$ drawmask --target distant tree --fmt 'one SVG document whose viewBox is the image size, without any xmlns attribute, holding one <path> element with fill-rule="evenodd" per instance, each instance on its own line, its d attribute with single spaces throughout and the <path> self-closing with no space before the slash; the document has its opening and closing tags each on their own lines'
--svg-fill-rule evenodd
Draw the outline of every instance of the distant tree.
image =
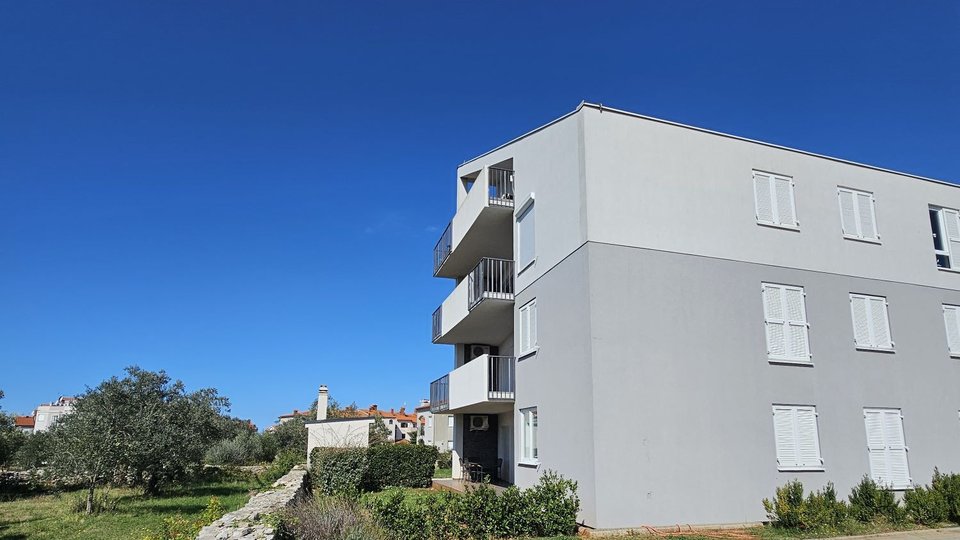
<svg viewBox="0 0 960 540">
<path fill-rule="evenodd" d="M 271 431 L 264 435 L 264 445 L 274 454 L 278 454 L 290 451 L 294 452 L 298 452 L 305 456 L 307 445 L 307 429 L 303 417 L 295 417 L 278 425 Z"/>
<path fill-rule="evenodd" d="M 370 425 L 368 442 L 370 446 L 373 446 L 387 444 L 390 440 L 390 432 L 383 420 L 382 416 L 376 413 L 373 423 Z"/>
<path fill-rule="evenodd" d="M 0 410 L 0 467 L 3 467 L 11 462 L 12 459 L 19 449 L 24 443 L 26 435 L 16 428 L 13 416 L 7 414 Z M 0 399 L 3 399 L 4 393 L 0 389 Z"/>
<path fill-rule="evenodd" d="M 331 396 L 328 401 L 327 412 L 327 418 L 337 418 L 356 417 L 359 410 L 357 404 L 354 402 L 345 407 L 341 407 L 338 401 Z M 310 418 L 316 418 L 316 416 L 318 405 L 318 400 L 315 399 L 311 405 L 310 410 Z"/>
<path fill-rule="evenodd" d="M 419 436 L 418 430 L 413 430 L 415 431 L 410 432 L 410 440 L 411 444 L 417 444 L 418 442 L 418 434 Z"/>
<path fill-rule="evenodd" d="M 88 390 L 75 401 L 73 413 L 65 416 L 51 430 L 50 464 L 61 477 L 81 479 L 88 490 L 88 512 L 92 511 L 93 492 L 109 476 L 125 476 L 131 484 L 141 486 L 146 494 L 155 494 L 163 484 L 184 476 L 191 469 L 202 465 L 204 453 L 214 442 L 223 438 L 226 424 L 222 413 L 230 404 L 213 389 L 202 389 L 188 394 L 182 381 L 174 381 L 164 372 L 151 372 L 134 366 L 126 368 L 125 378 L 113 377 Z"/>
<path fill-rule="evenodd" d="M 51 443 L 50 431 L 39 431 L 25 436 L 23 443 L 16 452 L 13 458 L 14 465 L 22 469 L 34 469 L 39 467 L 49 460 Z"/>
</svg>

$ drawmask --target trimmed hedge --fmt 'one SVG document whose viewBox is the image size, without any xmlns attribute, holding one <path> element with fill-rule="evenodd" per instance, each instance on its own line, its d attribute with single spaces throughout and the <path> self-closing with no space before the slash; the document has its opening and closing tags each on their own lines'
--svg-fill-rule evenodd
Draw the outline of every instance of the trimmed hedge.
<svg viewBox="0 0 960 540">
<path fill-rule="evenodd" d="M 434 446 L 417 445 L 378 445 L 370 447 L 346 448 L 315 448 L 311 454 L 311 477 L 315 489 L 325 494 L 354 496 L 362 491 L 378 491 L 388 486 L 403 487 L 430 487 L 439 451 Z"/>
<path fill-rule="evenodd" d="M 419 493 L 410 497 L 401 489 L 392 489 L 379 496 L 365 496 L 363 501 L 377 523 L 394 540 L 466 540 L 470 539 L 552 537 L 576 534 L 576 517 L 579 507 L 576 482 L 564 478 L 556 473 L 549 471 L 542 475 L 538 484 L 529 489 L 521 490 L 512 486 L 499 495 L 485 483 L 464 493 L 442 492 Z"/>
</svg>

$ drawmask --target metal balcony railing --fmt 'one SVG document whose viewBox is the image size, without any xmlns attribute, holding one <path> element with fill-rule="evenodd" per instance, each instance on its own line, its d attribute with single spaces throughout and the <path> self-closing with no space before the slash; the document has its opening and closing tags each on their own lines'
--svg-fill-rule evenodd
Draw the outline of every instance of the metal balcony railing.
<svg viewBox="0 0 960 540">
<path fill-rule="evenodd" d="M 472 309 L 484 299 L 514 300 L 514 272 L 515 266 L 514 261 L 501 259 L 483 258 L 468 276 L 468 309 Z"/>
<path fill-rule="evenodd" d="M 430 384 L 430 402 L 431 412 L 435 413 L 449 410 L 449 375 L 445 375 Z"/>
<path fill-rule="evenodd" d="M 442 305 L 433 312 L 432 318 L 432 332 L 431 336 L 433 341 L 437 340 L 440 336 L 442 332 Z"/>
<path fill-rule="evenodd" d="M 489 373 L 488 382 L 488 398 L 492 400 L 512 400 L 515 396 L 515 374 L 516 358 L 507 356 L 490 356 L 488 362 L 488 369 Z"/>
<path fill-rule="evenodd" d="M 452 252 L 452 222 L 447 225 L 434 249 L 434 264 L 433 269 L 435 275 Z"/>
<path fill-rule="evenodd" d="M 494 205 L 514 207 L 514 170 L 491 167 L 488 170 L 488 188 L 489 204 Z"/>
</svg>

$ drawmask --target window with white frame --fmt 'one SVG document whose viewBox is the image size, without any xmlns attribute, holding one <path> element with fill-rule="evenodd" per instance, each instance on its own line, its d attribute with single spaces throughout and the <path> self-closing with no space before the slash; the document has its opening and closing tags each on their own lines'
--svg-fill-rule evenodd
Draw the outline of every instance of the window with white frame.
<svg viewBox="0 0 960 540">
<path fill-rule="evenodd" d="M 797 228 L 799 224 L 797 219 L 794 195 L 794 183 L 791 177 L 753 170 L 753 176 L 756 216 L 758 223 L 790 228 Z"/>
<path fill-rule="evenodd" d="M 517 268 L 518 272 L 523 270 L 533 263 L 536 257 L 535 246 L 535 210 L 534 201 L 531 197 L 528 202 L 521 207 L 517 214 L 517 225 L 518 229 L 517 238 Z"/>
<path fill-rule="evenodd" d="M 768 359 L 774 361 L 810 363 L 811 359 L 808 338 L 808 326 L 805 310 L 805 294 L 802 287 L 768 283 L 762 283 L 762 293 Z"/>
<path fill-rule="evenodd" d="M 779 471 L 823 470 L 823 462 L 820 452 L 816 409 L 812 406 L 773 405 L 773 415 L 777 463 Z"/>
<path fill-rule="evenodd" d="M 960 306 L 944 304 L 942 307 L 947 339 L 948 349 L 951 356 L 960 357 Z"/>
<path fill-rule="evenodd" d="M 534 464 L 538 463 L 537 433 L 538 427 L 538 418 L 537 407 L 521 409 L 521 462 L 529 464 Z"/>
<path fill-rule="evenodd" d="M 840 209 L 842 232 L 846 238 L 879 242 L 880 238 L 876 223 L 875 200 L 872 193 L 840 187 L 838 187 L 838 196 Z"/>
<path fill-rule="evenodd" d="M 872 296 L 850 293 L 850 301 L 855 343 L 857 348 L 864 349 L 893 350 L 894 346 L 891 335 L 888 313 L 888 305 L 885 297 Z"/>
<path fill-rule="evenodd" d="M 521 356 L 528 354 L 535 351 L 537 347 L 537 307 L 535 299 L 522 306 L 519 310 L 519 350 Z"/>
<path fill-rule="evenodd" d="M 872 479 L 878 484 L 891 489 L 906 489 L 911 487 L 912 481 L 909 471 L 907 456 L 908 448 L 905 443 L 903 427 L 903 419 L 900 409 L 879 408 L 875 409 L 865 408 L 864 413 L 869 463 Z"/>
<path fill-rule="evenodd" d="M 948 269 L 956 269 L 957 265 L 953 258 L 960 255 L 960 213 L 953 209 L 930 206 L 929 211 L 936 263 L 939 268 Z"/>
<path fill-rule="evenodd" d="M 453 415 L 449 415 L 451 416 L 448 416 L 448 428 L 451 428 L 451 430 L 454 426 L 454 419 Z"/>
</svg>

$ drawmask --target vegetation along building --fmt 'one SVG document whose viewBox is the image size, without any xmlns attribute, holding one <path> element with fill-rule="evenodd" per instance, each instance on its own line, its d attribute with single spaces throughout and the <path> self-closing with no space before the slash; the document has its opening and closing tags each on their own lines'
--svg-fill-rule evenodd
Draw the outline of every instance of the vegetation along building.
<svg viewBox="0 0 960 540">
<path fill-rule="evenodd" d="M 956 185 L 584 103 L 572 112 L 461 165 L 457 171 L 457 211 L 434 249 L 434 275 L 453 280 L 454 288 L 433 315 L 432 340 L 454 346 L 453 370 L 430 384 L 432 411 L 453 414 L 454 475 L 462 476 L 461 460 L 523 488 L 533 484 L 544 470 L 553 469 L 578 482 L 584 523 L 595 528 L 748 522 L 766 519 L 760 500 L 794 477 L 815 489 L 830 481 L 844 494 L 866 474 L 899 491 L 934 471 L 960 471 L 960 191 Z"/>
</svg>

